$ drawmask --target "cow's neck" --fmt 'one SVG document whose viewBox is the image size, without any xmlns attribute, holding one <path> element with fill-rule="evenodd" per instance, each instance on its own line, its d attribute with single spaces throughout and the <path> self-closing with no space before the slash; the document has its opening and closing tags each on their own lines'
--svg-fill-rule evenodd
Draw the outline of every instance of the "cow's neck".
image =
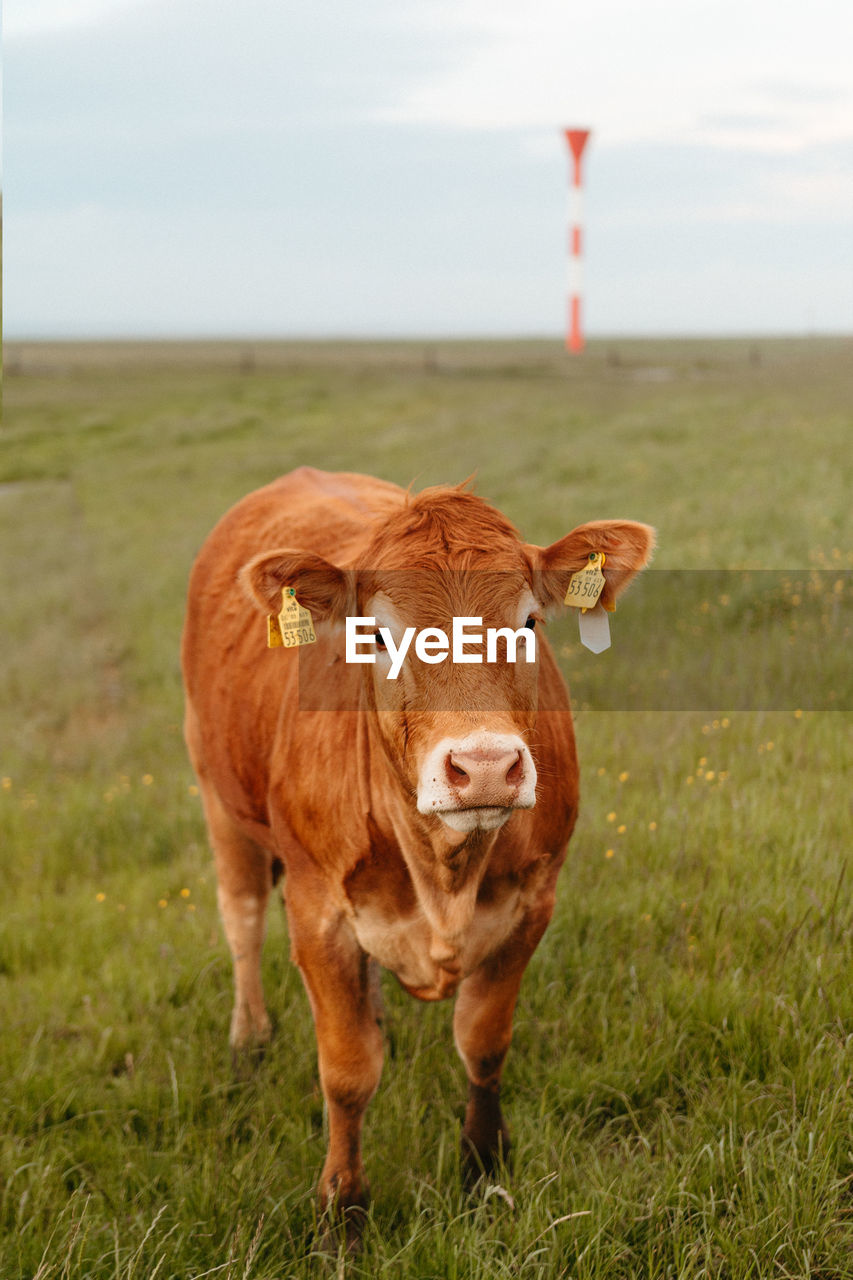
<svg viewBox="0 0 853 1280">
<path fill-rule="evenodd" d="M 460 941 L 473 920 L 479 890 L 496 838 L 496 832 L 479 831 L 466 834 L 462 843 L 448 847 L 449 842 L 440 832 L 430 832 L 427 857 L 424 844 L 413 842 L 406 847 L 401 840 L 401 849 L 406 860 L 419 900 L 435 935 L 451 944 Z"/>
<path fill-rule="evenodd" d="M 479 890 L 498 832 L 478 830 L 463 834 L 452 830 L 435 817 L 418 815 L 411 795 L 394 769 L 386 762 L 387 774 L 377 790 L 377 806 L 371 810 L 391 827 L 387 834 L 393 837 L 406 863 L 419 904 L 436 938 L 451 944 L 460 939 L 473 920 Z"/>
</svg>

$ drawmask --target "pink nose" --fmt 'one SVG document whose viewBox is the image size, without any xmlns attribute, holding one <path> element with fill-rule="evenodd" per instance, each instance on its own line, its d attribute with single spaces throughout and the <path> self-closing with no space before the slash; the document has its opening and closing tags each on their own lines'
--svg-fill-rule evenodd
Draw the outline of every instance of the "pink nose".
<svg viewBox="0 0 853 1280">
<path fill-rule="evenodd" d="M 445 760 L 445 772 L 447 780 L 454 791 L 458 793 L 461 805 L 468 807 L 511 807 L 518 798 L 519 788 L 524 779 L 524 768 L 520 751 L 499 751 L 475 750 L 468 752 L 450 751 Z"/>
</svg>

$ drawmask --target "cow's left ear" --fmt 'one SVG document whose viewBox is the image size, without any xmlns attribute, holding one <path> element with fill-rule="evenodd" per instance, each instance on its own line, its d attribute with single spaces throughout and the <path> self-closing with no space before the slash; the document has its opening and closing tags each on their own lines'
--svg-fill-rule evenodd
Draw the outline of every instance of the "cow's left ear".
<svg viewBox="0 0 853 1280">
<path fill-rule="evenodd" d="M 601 598 L 605 608 L 614 608 L 616 599 L 634 576 L 648 564 L 655 545 L 655 531 L 650 526 L 636 522 L 617 520 L 601 520 L 583 524 L 549 547 L 543 548 L 530 545 L 527 550 L 533 572 L 534 593 L 546 611 L 563 604 L 571 576 L 587 564 L 592 553 L 603 552 L 605 556 L 604 568 L 605 584 Z"/>
<path fill-rule="evenodd" d="M 282 587 L 294 587 L 297 601 L 310 612 L 315 622 L 326 620 L 341 622 L 347 615 L 356 613 L 354 581 L 351 571 L 343 570 L 314 553 L 288 548 L 282 548 L 258 554 L 240 571 L 239 579 L 248 596 L 267 614 L 278 614 L 282 607 Z"/>
</svg>

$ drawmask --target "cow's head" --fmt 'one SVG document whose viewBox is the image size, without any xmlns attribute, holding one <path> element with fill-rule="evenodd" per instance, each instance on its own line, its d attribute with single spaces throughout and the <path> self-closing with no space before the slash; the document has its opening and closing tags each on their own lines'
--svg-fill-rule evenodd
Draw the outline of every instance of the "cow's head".
<svg viewBox="0 0 853 1280">
<path fill-rule="evenodd" d="M 539 660 L 528 664 L 517 641 L 516 662 L 507 661 L 506 642 L 497 636 L 497 661 L 474 663 L 434 660 L 441 646 L 436 633 L 421 648 L 432 660 L 418 658 L 412 641 L 396 679 L 389 679 L 393 650 L 399 650 L 408 628 L 444 633 L 451 639 L 454 618 L 482 618 L 482 630 L 531 631 L 562 606 L 570 577 L 587 563 L 592 552 L 605 552 L 603 603 L 608 608 L 650 557 L 655 537 L 649 526 L 627 521 L 598 521 L 582 525 L 546 548 L 523 543 L 504 516 L 464 488 L 427 488 L 374 528 L 367 548 L 353 565 L 335 565 L 312 553 L 286 547 L 257 555 L 242 571 L 243 584 L 265 613 L 278 613 L 283 585 L 291 585 L 317 624 L 338 624 L 343 655 L 346 617 L 375 618 L 374 664 L 362 664 L 362 705 L 375 713 L 387 756 L 424 821 L 439 822 L 450 841 L 463 841 L 469 833 L 495 831 L 517 810 L 535 806 L 537 772 L 529 744 L 537 713 Z M 476 647 L 468 644 L 463 653 L 476 655 Z"/>
</svg>

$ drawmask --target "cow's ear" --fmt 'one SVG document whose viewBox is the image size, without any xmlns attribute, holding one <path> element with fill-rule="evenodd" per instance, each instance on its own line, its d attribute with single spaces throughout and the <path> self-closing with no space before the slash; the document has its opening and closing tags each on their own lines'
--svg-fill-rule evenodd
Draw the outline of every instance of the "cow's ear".
<svg viewBox="0 0 853 1280">
<path fill-rule="evenodd" d="M 315 621 L 329 620 L 341 622 L 349 614 L 356 613 L 353 575 L 348 571 L 341 569 L 315 554 L 294 549 L 282 548 L 256 555 L 239 573 L 240 582 L 249 597 L 267 614 L 277 614 L 282 608 L 282 588 L 289 586 L 295 588 L 296 600 L 309 611 Z"/>
<path fill-rule="evenodd" d="M 534 592 L 546 610 L 563 604 L 571 576 L 587 564 L 592 553 L 603 552 L 605 556 L 604 568 L 605 584 L 601 599 L 606 608 L 614 608 L 616 599 L 634 576 L 648 564 L 655 545 L 655 531 L 650 526 L 632 521 L 602 520 L 583 524 L 547 548 L 529 546 L 527 550 L 533 570 Z"/>
</svg>

